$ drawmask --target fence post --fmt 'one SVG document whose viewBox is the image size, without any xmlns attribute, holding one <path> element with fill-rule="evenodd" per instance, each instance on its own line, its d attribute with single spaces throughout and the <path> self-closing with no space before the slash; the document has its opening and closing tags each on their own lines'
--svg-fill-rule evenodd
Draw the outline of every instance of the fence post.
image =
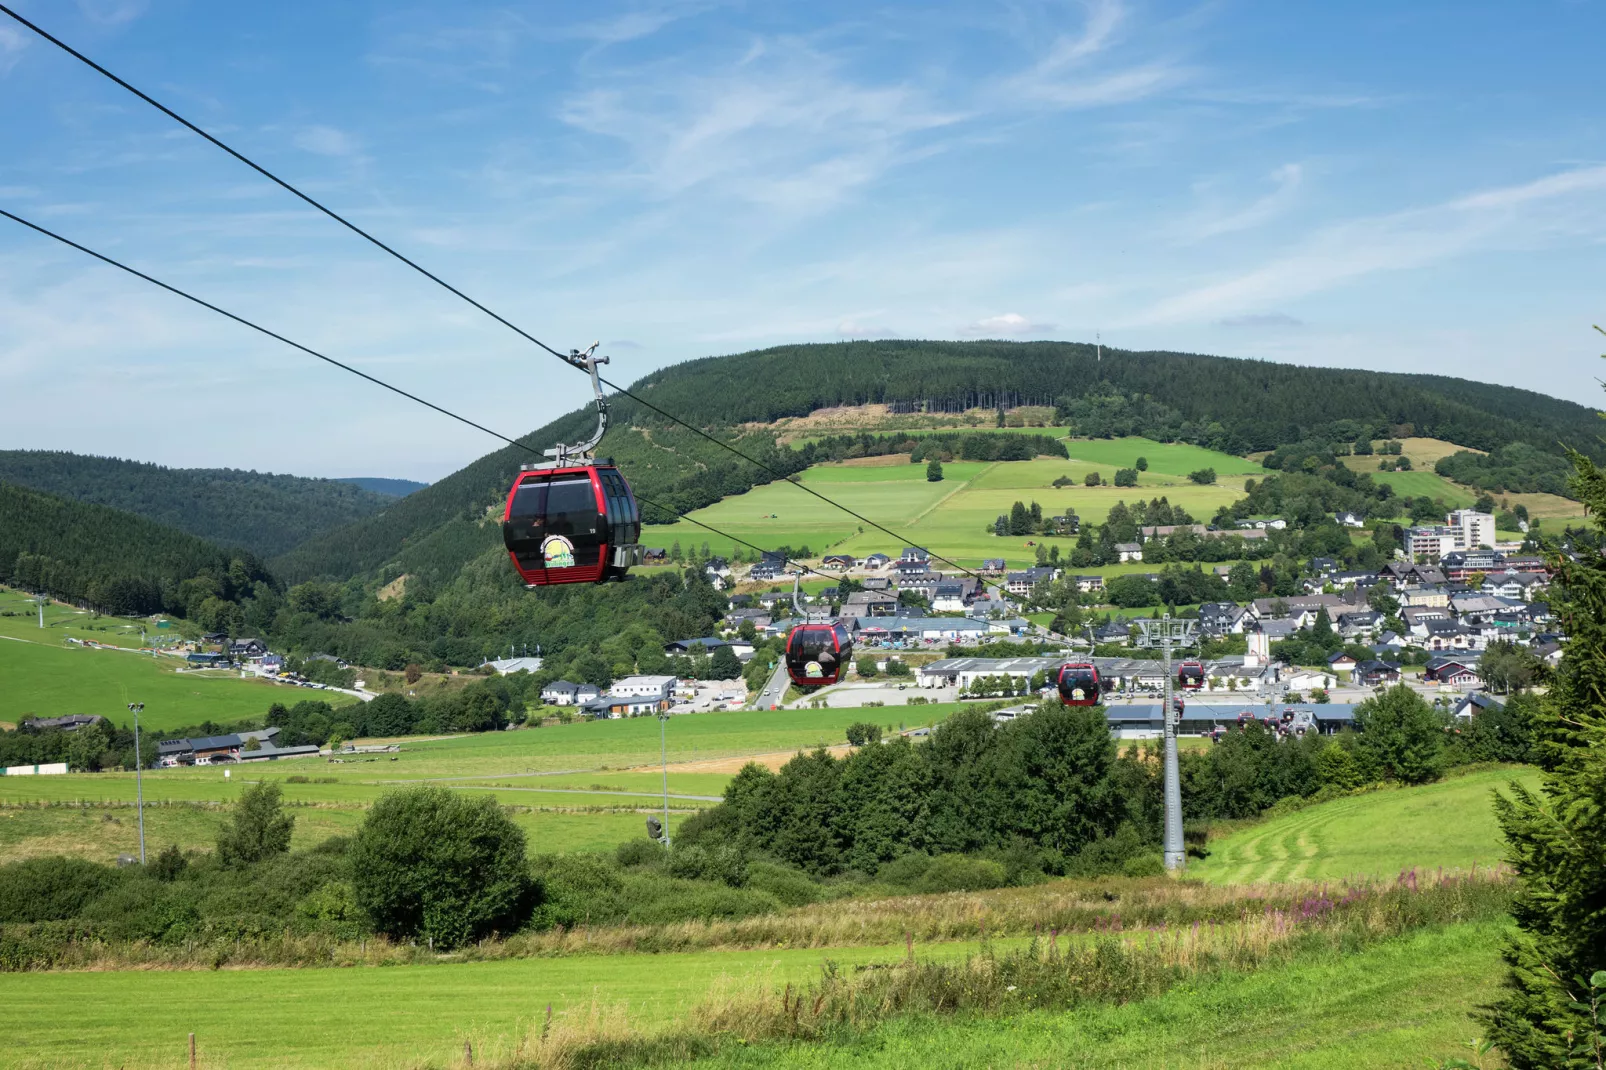
<svg viewBox="0 0 1606 1070">
<path fill-rule="evenodd" d="M 189 1032 L 188 1037 L 189 1065 L 192 1070 L 196 1070 L 197 1064 L 196 1037 L 195 1032 Z"/>
<path fill-rule="evenodd" d="M 464 1055 L 465 1065 L 469 1067 L 473 1067 L 473 1053 L 471 1041 L 465 1039 L 464 1048 Z"/>
<path fill-rule="evenodd" d="M 913 947 L 912 942 L 912 931 L 906 929 L 906 962 L 912 965 L 914 961 Z"/>
</svg>

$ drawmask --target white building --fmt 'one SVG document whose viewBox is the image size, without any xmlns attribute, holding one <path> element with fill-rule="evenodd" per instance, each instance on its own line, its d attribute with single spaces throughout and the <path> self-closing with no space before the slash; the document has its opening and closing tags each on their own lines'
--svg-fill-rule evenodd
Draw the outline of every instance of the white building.
<svg viewBox="0 0 1606 1070">
<path fill-rule="evenodd" d="M 1447 525 L 1456 532 L 1457 544 L 1456 549 L 1475 550 L 1481 547 L 1492 547 L 1495 542 L 1495 522 L 1492 514 L 1467 509 L 1453 511 L 1447 515 Z"/>
<path fill-rule="evenodd" d="M 608 690 L 608 696 L 618 698 L 638 697 L 647 698 L 667 698 L 673 693 L 676 677 L 669 675 L 644 675 L 627 677 L 616 681 Z"/>
</svg>

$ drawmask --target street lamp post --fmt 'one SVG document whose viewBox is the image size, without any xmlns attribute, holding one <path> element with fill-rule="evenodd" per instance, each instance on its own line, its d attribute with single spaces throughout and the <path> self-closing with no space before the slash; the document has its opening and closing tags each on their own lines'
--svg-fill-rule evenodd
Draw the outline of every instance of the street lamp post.
<svg viewBox="0 0 1606 1070">
<path fill-rule="evenodd" d="M 667 725 L 670 714 L 665 710 L 659 712 L 658 717 L 660 721 L 661 733 L 661 758 L 663 774 L 663 843 L 667 849 L 671 846 L 669 819 L 667 770 L 667 752 L 666 737 Z"/>
<path fill-rule="evenodd" d="M 146 861 L 145 835 L 143 819 L 142 772 L 143 765 L 140 748 L 139 714 L 143 709 L 143 703 L 130 703 L 127 708 L 133 713 L 134 719 L 137 809 L 140 847 L 140 861 L 143 866 Z"/>
</svg>

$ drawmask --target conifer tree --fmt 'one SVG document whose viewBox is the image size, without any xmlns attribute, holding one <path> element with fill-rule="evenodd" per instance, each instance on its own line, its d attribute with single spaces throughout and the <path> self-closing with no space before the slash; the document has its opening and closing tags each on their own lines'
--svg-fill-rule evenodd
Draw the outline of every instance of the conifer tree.
<svg viewBox="0 0 1606 1070">
<path fill-rule="evenodd" d="M 1600 1065 L 1603 1023 L 1595 1007 L 1606 994 L 1606 656 L 1606 559 L 1591 553 L 1574 560 L 1556 552 L 1550 559 L 1556 576 L 1551 602 L 1570 638 L 1553 684 L 1534 713 L 1534 749 L 1543 772 L 1539 793 L 1511 783 L 1509 797 L 1496 797 L 1495 806 L 1521 885 L 1513 911 L 1519 930 L 1503 950 L 1508 969 L 1504 995 L 1489 1008 L 1486 1018 L 1490 1036 L 1516 1070 Z M 1606 474 L 1580 453 L 1570 455 L 1576 472 L 1569 483 L 1598 532 L 1606 533 Z"/>
</svg>

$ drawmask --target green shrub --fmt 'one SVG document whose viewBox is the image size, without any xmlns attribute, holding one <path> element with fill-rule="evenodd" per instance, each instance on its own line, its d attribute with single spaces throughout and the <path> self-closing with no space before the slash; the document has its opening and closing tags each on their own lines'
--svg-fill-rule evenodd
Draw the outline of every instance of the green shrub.
<svg viewBox="0 0 1606 1070">
<path fill-rule="evenodd" d="M 1127 860 L 1121 868 L 1124 876 L 1137 878 L 1162 876 L 1165 872 L 1163 857 L 1160 853 L 1148 853 L 1135 856 Z"/>
<path fill-rule="evenodd" d="M 879 742 L 882 736 L 882 729 L 880 725 L 873 724 L 866 722 L 857 722 L 846 727 L 845 736 L 848 743 L 855 746 L 862 746 Z"/>
<path fill-rule="evenodd" d="M 88 904 L 119 885 L 123 875 L 115 868 L 69 857 L 42 857 L 0 866 L 0 923 L 33 922 L 65 920 L 79 916 Z"/>
<path fill-rule="evenodd" d="M 774 863 L 756 862 L 749 864 L 746 888 L 768 894 L 787 907 L 803 906 L 824 899 L 826 892 L 825 888 L 800 871 Z"/>
<path fill-rule="evenodd" d="M 747 865 L 744 853 L 736 845 L 724 844 L 720 845 L 677 847 L 668 853 L 668 871 L 673 877 L 721 883 L 731 887 L 739 887 L 746 882 Z"/>
<path fill-rule="evenodd" d="M 242 791 L 233 809 L 232 821 L 220 831 L 217 842 L 217 858 L 222 865 L 251 865 L 272 855 L 288 852 L 294 823 L 293 816 L 283 813 L 280 786 L 275 782 L 266 782 L 248 786 Z"/>
<path fill-rule="evenodd" d="M 918 891 L 929 893 L 972 891 L 1001 887 L 1008 883 L 1006 868 L 1000 862 L 956 854 L 945 854 L 933 859 L 915 886 Z"/>
<path fill-rule="evenodd" d="M 356 836 L 349 853 L 357 901 L 379 930 L 395 938 L 417 938 L 448 949 L 494 931 L 511 931 L 528 916 L 536 891 L 527 872 L 524 834 L 489 796 L 470 798 L 443 788 L 423 786 L 388 793 L 373 806 Z"/>
<path fill-rule="evenodd" d="M 917 884 L 930 866 L 932 861 L 929 856 L 921 852 L 911 852 L 882 864 L 878 869 L 876 875 L 878 881 L 897 887 L 912 888 Z"/>
<path fill-rule="evenodd" d="M 623 867 L 657 867 L 664 863 L 667 853 L 663 845 L 659 842 L 642 836 L 619 844 L 615 851 L 615 857 L 618 864 Z"/>
</svg>

